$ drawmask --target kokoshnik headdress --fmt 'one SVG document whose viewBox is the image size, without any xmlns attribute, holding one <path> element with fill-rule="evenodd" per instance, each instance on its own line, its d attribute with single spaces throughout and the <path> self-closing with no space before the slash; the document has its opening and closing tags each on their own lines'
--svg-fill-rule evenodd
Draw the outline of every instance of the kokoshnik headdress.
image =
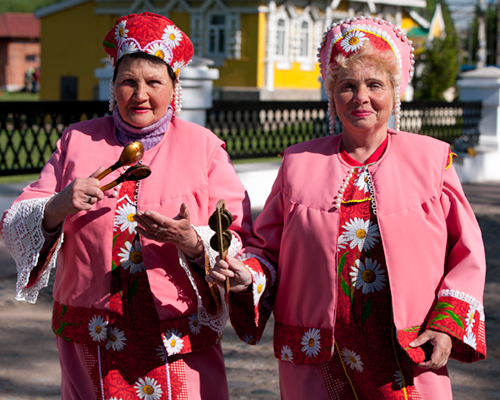
<svg viewBox="0 0 500 400">
<path fill-rule="evenodd" d="M 322 41 L 318 50 L 318 58 L 323 80 L 325 82 L 330 65 L 335 62 L 337 55 L 341 54 L 348 58 L 360 50 L 365 42 L 369 41 L 374 48 L 381 51 L 388 50 L 392 51 L 399 63 L 401 82 L 399 88 L 394 88 L 396 95 L 395 113 L 396 125 L 396 132 L 399 132 L 400 124 L 401 96 L 414 73 L 414 49 L 411 42 L 400 29 L 390 22 L 378 18 L 360 16 L 333 24 L 324 34 Z M 333 132 L 334 120 L 330 104 L 329 109 L 331 132 Z"/>
<path fill-rule="evenodd" d="M 161 59 L 172 68 L 176 76 L 173 105 L 176 114 L 179 115 L 182 107 L 182 93 L 181 82 L 179 78 L 180 73 L 191 60 L 193 55 L 193 46 L 187 35 L 183 32 L 171 21 L 165 17 L 154 13 L 145 12 L 138 15 L 131 14 L 118 19 L 113 27 L 106 35 L 103 41 L 103 46 L 114 68 L 119 59 L 126 55 L 138 52 L 143 52 Z M 110 100 L 110 112 L 114 107 L 114 96 L 113 85 L 111 81 Z"/>
</svg>

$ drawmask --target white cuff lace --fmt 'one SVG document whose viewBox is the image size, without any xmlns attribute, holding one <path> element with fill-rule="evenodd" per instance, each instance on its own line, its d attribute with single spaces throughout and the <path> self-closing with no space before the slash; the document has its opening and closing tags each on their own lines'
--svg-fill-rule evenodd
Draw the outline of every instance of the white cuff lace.
<svg viewBox="0 0 500 400">
<path fill-rule="evenodd" d="M 218 287 L 223 304 L 221 312 L 214 316 L 209 314 L 204 307 L 201 297 L 189 267 L 189 263 L 186 255 L 178 249 L 179 261 L 190 281 L 195 291 L 197 297 L 198 311 L 198 317 L 201 324 L 209 327 L 213 330 L 222 334 L 224 330 L 228 316 L 228 312 L 224 290 Z M 199 227 L 193 226 L 198 235 L 202 240 L 206 258 L 209 262 L 211 267 L 215 266 L 215 261 L 218 253 L 210 247 L 210 239 L 216 233 L 208 226 Z M 233 235 L 230 247 L 228 250 L 228 255 L 234 257 L 241 250 L 242 245 L 239 239 Z"/>
<path fill-rule="evenodd" d="M 47 198 L 23 200 L 15 204 L 8 210 L 4 221 L 2 234 L 6 247 L 16 263 L 17 271 L 16 296 L 16 300 L 21 301 L 26 301 L 30 303 L 35 303 L 40 290 L 48 285 L 51 270 L 56 266 L 57 255 L 62 244 L 64 232 L 62 231 L 56 245 L 56 248 L 47 264 L 46 268 L 41 272 L 37 281 L 31 288 L 25 288 L 29 281 L 31 271 L 38 263 L 40 252 L 45 241 L 42 229 L 42 223 L 45 207 L 51 197 Z"/>
</svg>

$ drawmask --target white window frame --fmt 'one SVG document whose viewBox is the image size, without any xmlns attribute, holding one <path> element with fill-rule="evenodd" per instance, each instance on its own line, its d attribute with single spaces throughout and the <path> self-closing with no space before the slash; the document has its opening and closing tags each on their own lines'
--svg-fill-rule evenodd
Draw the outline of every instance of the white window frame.
<svg viewBox="0 0 500 400">
<path fill-rule="evenodd" d="M 305 19 L 301 19 L 298 29 L 299 43 L 298 55 L 298 59 L 310 58 L 311 50 L 311 35 L 312 31 L 311 26 L 311 22 Z M 305 30 L 304 27 L 305 23 L 306 25 Z"/>
<path fill-rule="evenodd" d="M 292 59 L 290 49 L 290 43 L 291 21 L 289 16 L 287 12 L 283 7 L 277 11 L 276 16 L 276 26 L 274 27 L 275 33 L 274 32 L 276 44 L 274 50 L 274 57 L 276 61 L 276 69 L 281 70 L 287 70 L 291 69 L 292 63 L 291 64 Z M 278 54 L 278 36 L 279 32 L 282 32 L 284 36 L 282 45 L 283 49 L 283 54 Z M 281 29 L 278 28 L 279 21 L 284 21 L 284 27 Z"/>
<path fill-rule="evenodd" d="M 309 12 L 304 12 L 298 20 L 296 25 L 297 43 L 296 42 L 297 47 L 295 56 L 295 60 L 301 64 L 300 69 L 304 71 L 309 71 L 313 70 L 315 61 L 313 58 L 313 42 L 315 30 L 315 24 Z M 304 24 L 308 24 L 305 28 Z"/>
<path fill-rule="evenodd" d="M 279 16 L 277 20 L 276 25 L 276 42 L 275 55 L 277 58 L 281 58 L 286 57 L 288 52 L 287 45 L 288 40 L 287 29 L 287 20 L 283 16 Z M 279 23 L 282 22 L 282 25 Z M 277 51 L 280 49 L 281 51 Z"/>
<path fill-rule="evenodd" d="M 206 34 L 206 49 L 205 53 L 207 57 L 212 58 L 216 62 L 224 60 L 228 56 L 229 28 L 228 20 L 229 20 L 228 15 L 224 13 L 220 12 L 212 12 L 207 15 Z M 224 21 L 220 24 L 212 24 L 212 17 L 223 17 Z M 211 37 L 214 37 L 215 41 L 215 45 L 216 49 L 211 49 Z M 222 36 L 223 40 L 222 49 L 219 41 Z M 215 36 L 211 36 L 212 29 L 215 33 Z"/>
</svg>

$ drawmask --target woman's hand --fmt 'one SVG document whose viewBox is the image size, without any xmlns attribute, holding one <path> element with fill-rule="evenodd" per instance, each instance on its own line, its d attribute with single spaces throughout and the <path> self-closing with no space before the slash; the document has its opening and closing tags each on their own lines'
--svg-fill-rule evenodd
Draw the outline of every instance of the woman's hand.
<svg viewBox="0 0 500 400">
<path fill-rule="evenodd" d="M 205 278 L 208 283 L 216 283 L 223 288 L 226 277 L 230 279 L 230 283 L 231 291 L 236 292 L 244 292 L 249 288 L 253 281 L 251 272 L 246 267 L 243 262 L 235 258 L 228 256 L 227 255 L 225 260 L 220 259 L 220 257 L 217 257 L 217 261 L 214 267 Z"/>
<path fill-rule="evenodd" d="M 453 343 L 453 338 L 449 335 L 445 333 L 427 328 L 422 334 L 409 344 L 412 347 L 419 347 L 428 341 L 433 345 L 433 349 L 431 359 L 425 362 L 417 364 L 420 368 L 437 369 L 444 367 L 446 365 L 450 355 Z"/>
<path fill-rule="evenodd" d="M 164 216 L 158 212 L 149 210 L 144 212 L 140 211 L 133 218 L 140 224 L 136 229 L 138 233 L 149 239 L 164 243 L 170 243 L 175 245 L 183 252 L 190 257 L 194 259 L 203 254 L 204 250 L 203 243 L 191 225 L 190 220 L 190 214 L 187 204 L 183 203 L 180 208 L 179 214 L 175 217 L 171 218 Z"/>
<path fill-rule="evenodd" d="M 78 178 L 74 180 L 59 193 L 50 199 L 46 204 L 43 221 L 43 227 L 46 232 L 53 232 L 57 230 L 59 226 L 67 216 L 83 210 L 90 210 L 93 205 L 104 198 L 103 192 L 100 189 L 99 181 L 94 177 L 104 170 L 104 167 L 101 167 L 88 178 Z"/>
</svg>

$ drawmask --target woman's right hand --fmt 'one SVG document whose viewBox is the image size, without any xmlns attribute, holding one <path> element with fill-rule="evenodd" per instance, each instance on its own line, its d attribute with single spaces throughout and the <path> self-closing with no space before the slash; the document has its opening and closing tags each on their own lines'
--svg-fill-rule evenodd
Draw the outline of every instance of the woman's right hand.
<svg viewBox="0 0 500 400">
<path fill-rule="evenodd" d="M 85 210 L 90 210 L 96 202 L 102 200 L 104 196 L 100 188 L 100 182 L 94 177 L 104 170 L 104 167 L 100 167 L 97 171 L 92 174 L 90 178 L 77 178 L 74 180 L 59 193 L 51 198 L 46 204 L 43 221 L 43 227 L 46 232 L 53 232 L 57 230 L 59 226 L 67 216 Z"/>
<path fill-rule="evenodd" d="M 226 277 L 230 279 L 230 290 L 234 292 L 243 292 L 248 290 L 253 281 L 251 272 L 247 268 L 241 260 L 228 256 L 223 260 L 218 257 L 215 265 L 206 276 L 205 280 L 209 283 L 215 283 L 224 288 L 224 284 Z"/>
</svg>

